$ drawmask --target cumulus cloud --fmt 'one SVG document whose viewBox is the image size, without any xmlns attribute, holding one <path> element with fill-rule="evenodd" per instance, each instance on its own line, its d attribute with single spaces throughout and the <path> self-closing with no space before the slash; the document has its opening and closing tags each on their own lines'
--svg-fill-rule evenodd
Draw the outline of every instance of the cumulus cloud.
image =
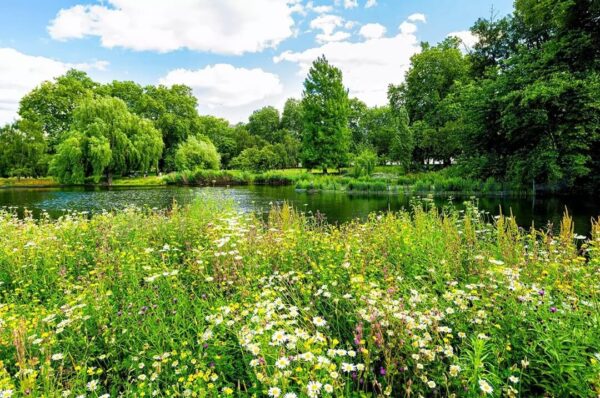
<svg viewBox="0 0 600 398">
<path fill-rule="evenodd" d="M 108 48 L 119 47 L 142 51 L 168 52 L 184 48 L 197 51 L 239 55 L 248 52 L 258 52 L 268 48 L 273 48 L 294 34 L 294 20 L 291 14 L 302 11 L 302 5 L 296 0 L 256 0 L 250 1 L 228 0 L 175 0 L 171 1 L 157 0 L 108 0 L 104 3 L 93 5 L 77 5 L 60 11 L 47 28 L 53 39 L 61 40 L 78 39 L 91 36 L 99 37 L 102 45 Z"/>
<path fill-rule="evenodd" d="M 367 39 L 375 39 L 384 36 L 386 29 L 383 25 L 376 23 L 370 23 L 362 26 L 359 32 L 360 35 Z"/>
<path fill-rule="evenodd" d="M 181 69 L 172 70 L 159 80 L 160 84 L 170 86 L 174 84 L 185 84 L 191 87 L 198 100 L 201 113 L 209 113 L 226 118 L 233 122 L 241 121 L 253 110 L 273 100 L 278 101 L 283 91 L 283 86 L 278 76 L 258 68 L 251 69 L 235 67 L 229 64 L 214 64 L 197 70 Z"/>
<path fill-rule="evenodd" d="M 87 63 L 71 64 L 40 56 L 33 56 L 25 54 L 11 48 L 0 48 L 0 125 L 13 121 L 16 117 L 19 102 L 22 97 L 42 82 L 53 78 L 65 73 L 69 69 L 74 68 L 87 71 L 92 70 L 105 70 L 108 64 L 106 61 L 98 61 Z"/>
<path fill-rule="evenodd" d="M 323 5 L 315 6 L 313 2 L 309 1 L 306 5 L 307 9 L 318 14 L 327 13 L 332 11 L 333 7 L 329 5 Z"/>
<path fill-rule="evenodd" d="M 478 40 L 477 36 L 472 33 L 469 31 L 455 31 L 457 32 L 452 32 L 447 35 L 447 37 L 458 37 L 462 42 L 464 51 L 470 51 L 477 42 Z"/>
<path fill-rule="evenodd" d="M 344 4 L 343 2 L 344 8 L 349 9 L 358 7 L 358 0 L 344 0 Z"/>
<path fill-rule="evenodd" d="M 373 7 L 377 5 L 377 0 L 367 0 L 367 2 L 365 4 L 365 8 L 369 8 Z"/>
<path fill-rule="evenodd" d="M 420 43 L 416 36 L 416 30 L 405 29 L 390 37 L 383 36 L 368 38 L 360 42 L 351 42 L 347 41 L 327 43 L 319 47 L 309 49 L 299 52 L 286 51 L 275 57 L 274 62 L 291 62 L 298 65 L 298 72 L 300 76 L 305 76 L 314 60 L 323 53 L 331 63 L 342 70 L 345 84 L 349 89 L 352 96 L 356 96 L 370 105 L 381 105 L 387 103 L 387 88 L 390 83 L 397 84 L 403 81 L 405 73 L 410 65 L 410 57 L 420 51 Z"/>
<path fill-rule="evenodd" d="M 400 24 L 399 29 L 402 33 L 408 34 L 412 34 L 416 32 L 417 31 L 417 27 L 416 24 L 409 22 L 405 21 Z"/>
<path fill-rule="evenodd" d="M 339 41 L 345 40 L 351 36 L 348 32 L 340 31 L 334 31 L 339 27 L 345 26 L 343 18 L 339 16 L 330 14 L 324 14 L 326 15 L 321 15 L 311 21 L 310 24 L 311 29 L 321 30 L 321 33 L 316 35 L 316 40 L 320 43 Z"/>
<path fill-rule="evenodd" d="M 419 13 L 413 13 L 415 14 L 411 14 L 407 19 L 408 21 L 415 22 L 419 22 L 426 23 L 426 18 L 425 14 Z"/>
</svg>

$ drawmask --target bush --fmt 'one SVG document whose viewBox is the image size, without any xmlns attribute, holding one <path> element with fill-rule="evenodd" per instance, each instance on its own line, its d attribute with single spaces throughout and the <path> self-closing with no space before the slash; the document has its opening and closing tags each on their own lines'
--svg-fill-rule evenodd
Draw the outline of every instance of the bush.
<svg viewBox="0 0 600 398">
<path fill-rule="evenodd" d="M 193 137 L 195 136 L 189 138 L 184 142 L 179 145 L 174 158 L 175 168 L 179 171 L 186 171 L 200 169 L 211 169 L 218 170 L 220 166 L 220 156 L 212 142 L 207 137 Z"/>
<path fill-rule="evenodd" d="M 365 149 L 354 160 L 354 165 L 352 171 L 352 176 L 357 177 L 371 176 L 373 173 L 377 164 L 378 160 L 376 153 L 369 149 Z"/>
</svg>

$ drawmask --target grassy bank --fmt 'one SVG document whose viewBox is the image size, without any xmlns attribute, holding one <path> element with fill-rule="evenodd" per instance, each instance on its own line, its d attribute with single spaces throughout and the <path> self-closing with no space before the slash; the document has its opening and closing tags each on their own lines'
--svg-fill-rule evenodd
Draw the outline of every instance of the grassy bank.
<svg viewBox="0 0 600 398">
<path fill-rule="evenodd" d="M 218 198 L 167 213 L 130 211 L 88 217 L 68 216 L 56 221 L 21 219 L 0 212 L 0 393 L 12 390 L 15 396 L 199 396 L 347 397 L 392 396 L 594 396 L 600 393 L 600 224 L 594 224 L 592 239 L 578 248 L 569 217 L 564 218 L 560 235 L 550 236 L 539 231 L 523 232 L 512 219 L 500 217 L 491 224 L 473 207 L 462 213 L 447 209 L 443 213 L 418 203 L 413 211 L 372 217 L 366 222 L 338 226 L 320 225 L 285 207 L 272 211 L 267 222 L 237 212 L 226 202 Z"/>
</svg>

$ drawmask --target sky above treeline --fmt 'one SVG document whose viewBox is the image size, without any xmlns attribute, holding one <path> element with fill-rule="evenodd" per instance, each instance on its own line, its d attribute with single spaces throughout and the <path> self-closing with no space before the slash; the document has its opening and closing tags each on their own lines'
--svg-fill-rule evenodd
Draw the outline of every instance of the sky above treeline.
<svg viewBox="0 0 600 398">
<path fill-rule="evenodd" d="M 457 35 L 468 47 L 474 40 L 468 30 L 477 18 L 490 16 L 492 12 L 500 17 L 511 12 L 513 0 L 170 0 L 0 0 L 0 125 L 15 119 L 20 98 L 43 81 L 57 76 L 72 68 L 84 70 L 96 81 L 132 80 L 141 84 L 186 84 L 192 87 L 199 103 L 199 113 L 223 117 L 234 123 L 245 120 L 252 111 L 266 105 L 282 106 L 286 98 L 301 96 L 303 80 L 312 61 L 322 54 L 342 70 L 350 95 L 361 99 L 371 106 L 386 104 L 387 84 L 402 82 L 410 57 L 419 50 L 421 41 L 437 43 L 449 35 Z"/>
</svg>

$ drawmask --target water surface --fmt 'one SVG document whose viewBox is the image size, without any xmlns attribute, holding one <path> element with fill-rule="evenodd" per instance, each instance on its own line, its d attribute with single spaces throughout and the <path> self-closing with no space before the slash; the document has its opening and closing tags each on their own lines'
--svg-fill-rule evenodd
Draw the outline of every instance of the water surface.
<svg viewBox="0 0 600 398">
<path fill-rule="evenodd" d="M 383 195 L 349 194 L 341 192 L 330 192 L 312 193 L 295 191 L 294 187 L 247 186 L 224 188 L 176 187 L 107 187 L 45 188 L 10 188 L 0 189 L 0 207 L 15 207 L 21 216 L 24 209 L 28 209 L 37 217 L 43 210 L 53 217 L 57 217 L 69 210 L 94 212 L 119 209 L 131 206 L 165 209 L 172 206 L 174 200 L 183 205 L 189 203 L 196 198 L 203 198 L 207 192 L 228 197 L 235 201 L 243 210 L 265 212 L 275 203 L 288 202 L 300 210 L 314 214 L 319 213 L 329 221 L 334 223 L 345 222 L 356 218 L 365 219 L 369 213 L 376 212 L 395 211 L 408 208 L 415 198 L 409 195 Z M 533 223 L 538 227 L 558 226 L 566 209 L 573 216 L 578 234 L 589 234 L 591 218 L 600 216 L 600 199 L 593 197 L 559 197 L 520 198 L 508 197 L 481 197 L 477 199 L 480 208 L 495 216 L 501 210 L 506 214 L 512 212 L 520 226 L 529 227 Z M 457 207 L 462 208 L 462 203 L 469 197 L 457 197 L 437 196 L 433 199 L 437 205 L 446 205 L 451 199 Z"/>
</svg>

